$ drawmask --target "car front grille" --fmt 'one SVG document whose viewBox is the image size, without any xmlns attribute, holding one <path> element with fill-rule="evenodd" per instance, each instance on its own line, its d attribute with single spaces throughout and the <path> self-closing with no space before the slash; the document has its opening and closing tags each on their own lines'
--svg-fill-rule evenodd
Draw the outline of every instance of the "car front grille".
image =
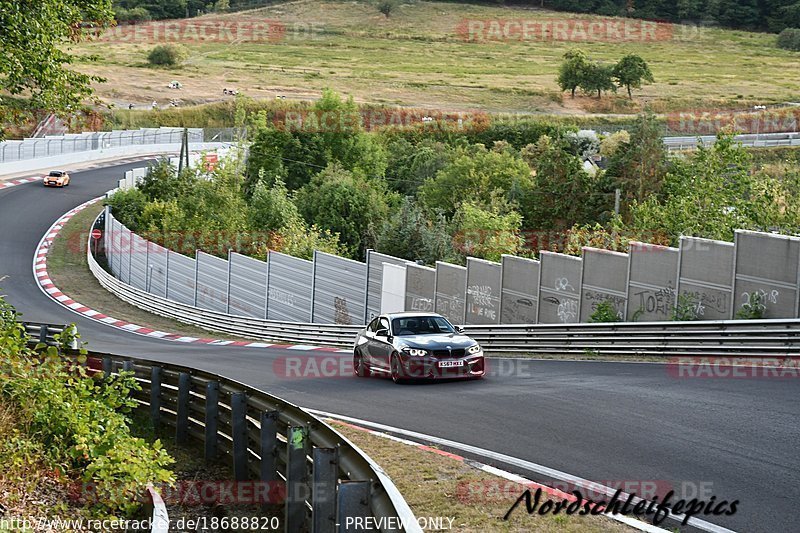
<svg viewBox="0 0 800 533">
<path fill-rule="evenodd" d="M 459 358 L 464 357 L 465 353 L 466 353 L 465 349 L 461 348 L 462 349 L 440 350 L 433 350 L 433 356 L 439 358 L 445 359 L 454 358 Z"/>
</svg>

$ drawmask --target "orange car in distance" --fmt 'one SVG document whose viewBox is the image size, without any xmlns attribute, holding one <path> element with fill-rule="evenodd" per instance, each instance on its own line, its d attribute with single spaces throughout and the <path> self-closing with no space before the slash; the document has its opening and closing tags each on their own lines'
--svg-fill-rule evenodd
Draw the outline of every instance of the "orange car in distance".
<svg viewBox="0 0 800 533">
<path fill-rule="evenodd" d="M 51 171 L 48 175 L 43 177 L 43 182 L 44 186 L 49 186 L 62 187 L 70 185 L 70 177 L 68 173 L 64 171 L 55 170 L 57 171 Z"/>
</svg>

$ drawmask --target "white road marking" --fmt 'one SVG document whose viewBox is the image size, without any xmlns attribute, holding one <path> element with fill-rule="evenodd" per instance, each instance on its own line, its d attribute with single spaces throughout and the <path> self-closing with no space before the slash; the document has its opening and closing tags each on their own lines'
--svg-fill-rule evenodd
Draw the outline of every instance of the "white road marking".
<svg viewBox="0 0 800 533">
<path fill-rule="evenodd" d="M 305 409 L 311 413 L 318 416 L 341 420 L 365 427 L 396 434 L 415 440 L 436 444 L 494 461 L 506 464 L 553 479 L 563 481 L 579 487 L 589 487 L 592 491 L 605 493 L 609 497 L 613 496 L 617 490 L 564 472 L 518 458 L 466 444 L 399 428 L 346 416 L 313 409 Z M 691 516 L 686 524 L 698 529 L 712 533 L 736 533 L 734 531 Z M 683 519 L 683 515 L 670 513 L 668 518 L 680 523 Z M 622 492 L 620 497 L 627 500 L 628 494 Z M 634 498 L 633 502 L 638 502 L 642 498 Z"/>
</svg>

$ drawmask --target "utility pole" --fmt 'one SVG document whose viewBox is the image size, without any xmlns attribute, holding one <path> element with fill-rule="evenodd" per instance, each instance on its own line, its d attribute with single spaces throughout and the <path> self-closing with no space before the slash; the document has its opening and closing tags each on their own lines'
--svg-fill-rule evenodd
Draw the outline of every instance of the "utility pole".
<svg viewBox="0 0 800 533">
<path fill-rule="evenodd" d="M 621 189 L 616 187 L 615 192 L 615 200 L 614 211 L 616 215 L 619 215 L 620 211 L 621 195 Z"/>
<path fill-rule="evenodd" d="M 179 174 L 181 173 L 184 167 L 188 168 L 189 164 L 189 153 L 188 132 L 188 128 L 184 128 L 182 135 L 181 142 L 181 149 L 179 158 L 178 173 Z"/>
</svg>

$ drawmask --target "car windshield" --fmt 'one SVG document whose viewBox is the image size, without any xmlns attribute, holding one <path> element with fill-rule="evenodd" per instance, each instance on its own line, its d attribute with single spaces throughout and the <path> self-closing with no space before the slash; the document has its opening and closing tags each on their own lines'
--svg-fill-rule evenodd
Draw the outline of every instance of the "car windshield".
<svg viewBox="0 0 800 533">
<path fill-rule="evenodd" d="M 440 334 L 455 333 L 455 331 L 452 325 L 444 318 L 435 316 L 420 316 L 418 317 L 411 317 L 395 318 L 392 322 L 392 328 L 395 335 L 400 336 Z"/>
<path fill-rule="evenodd" d="M 50 177 L 60 177 L 62 176 L 62 172 L 58 171 L 51 171 L 49 174 Z"/>
</svg>

